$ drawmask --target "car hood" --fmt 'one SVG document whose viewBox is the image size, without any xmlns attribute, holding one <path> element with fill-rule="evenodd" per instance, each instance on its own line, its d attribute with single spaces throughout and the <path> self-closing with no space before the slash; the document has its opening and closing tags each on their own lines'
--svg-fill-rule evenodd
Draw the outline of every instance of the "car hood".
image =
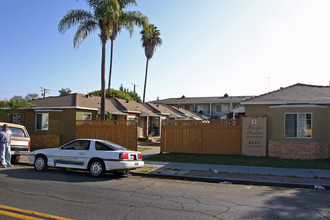
<svg viewBox="0 0 330 220">
<path fill-rule="evenodd" d="M 30 153 L 34 155 L 41 153 L 50 153 L 58 151 L 58 148 L 48 148 L 46 149 L 42 149 L 36 150 L 32 152 Z"/>
</svg>

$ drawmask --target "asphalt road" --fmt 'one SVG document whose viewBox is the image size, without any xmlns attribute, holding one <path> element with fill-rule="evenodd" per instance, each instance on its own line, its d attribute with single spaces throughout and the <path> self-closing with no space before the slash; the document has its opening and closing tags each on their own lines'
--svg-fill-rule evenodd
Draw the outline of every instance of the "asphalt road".
<svg viewBox="0 0 330 220">
<path fill-rule="evenodd" d="M 103 178 L 94 178 L 89 176 L 87 172 L 79 171 L 64 171 L 60 169 L 51 169 L 46 172 L 35 172 L 32 166 L 19 165 L 12 168 L 0 169 L 0 219 L 16 219 L 5 215 L 1 207 L 6 206 L 68 218 L 79 219 L 169 219 L 284 219 L 330 219 L 330 192 L 326 191 L 255 186 L 234 185 L 146 178 L 132 176 L 118 177 L 109 174 Z"/>
</svg>

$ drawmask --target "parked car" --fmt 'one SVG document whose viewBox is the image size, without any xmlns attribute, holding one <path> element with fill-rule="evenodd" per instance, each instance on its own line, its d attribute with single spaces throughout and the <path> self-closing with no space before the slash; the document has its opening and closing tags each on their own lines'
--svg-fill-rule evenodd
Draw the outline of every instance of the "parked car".
<svg viewBox="0 0 330 220">
<path fill-rule="evenodd" d="M 2 129 L 3 124 L 7 124 L 8 130 L 10 130 L 12 134 L 10 146 L 11 146 L 11 152 L 12 156 L 11 161 L 12 163 L 16 163 L 20 160 L 20 155 L 27 155 L 30 153 L 31 141 L 29 134 L 25 127 L 22 125 L 15 124 L 3 122 L 0 122 L 0 128 Z"/>
<path fill-rule="evenodd" d="M 88 170 L 91 175 L 96 177 L 103 176 L 106 171 L 117 171 L 126 172 L 133 169 L 139 168 L 144 166 L 144 162 L 142 160 L 142 156 L 140 152 L 128 150 L 121 146 L 105 140 L 89 139 L 76 139 L 58 148 L 41 149 L 32 152 L 28 158 L 29 159 L 29 163 L 34 165 L 35 170 L 40 171 L 47 170 L 48 167 L 61 167 Z"/>
</svg>

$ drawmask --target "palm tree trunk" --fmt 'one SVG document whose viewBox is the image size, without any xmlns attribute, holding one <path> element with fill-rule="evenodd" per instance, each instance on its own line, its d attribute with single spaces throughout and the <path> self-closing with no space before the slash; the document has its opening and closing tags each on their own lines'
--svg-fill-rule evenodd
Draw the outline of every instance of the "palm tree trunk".
<svg viewBox="0 0 330 220">
<path fill-rule="evenodd" d="M 146 87 L 147 79 L 148 65 L 149 58 L 147 58 L 146 65 L 145 81 L 144 86 L 143 101 L 143 103 L 145 103 L 145 99 Z"/>
<path fill-rule="evenodd" d="M 112 72 L 112 68 L 113 52 L 113 40 L 111 40 L 111 46 L 110 61 L 110 67 L 109 74 L 108 89 L 108 96 L 109 98 L 111 93 L 110 92 L 111 78 Z"/>
<path fill-rule="evenodd" d="M 106 82 L 105 78 L 106 60 L 106 41 L 104 42 L 102 42 L 102 53 L 101 70 L 101 98 L 100 115 L 100 119 L 103 120 L 105 119 L 105 80 Z"/>
</svg>

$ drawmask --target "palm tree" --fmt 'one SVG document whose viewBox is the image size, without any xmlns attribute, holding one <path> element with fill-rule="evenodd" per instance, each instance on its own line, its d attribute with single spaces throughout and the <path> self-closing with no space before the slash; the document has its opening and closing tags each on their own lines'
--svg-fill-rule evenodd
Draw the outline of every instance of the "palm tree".
<svg viewBox="0 0 330 220">
<path fill-rule="evenodd" d="M 101 40 L 102 46 L 101 74 L 101 94 L 100 119 L 103 120 L 105 119 L 105 85 L 106 51 L 106 44 L 113 25 L 112 21 L 119 18 L 120 5 L 117 0 L 85 0 L 93 11 L 91 12 L 80 9 L 73 9 L 68 11 L 61 20 L 58 25 L 58 29 L 60 33 L 65 33 L 69 29 L 74 26 L 78 25 L 77 30 L 74 36 L 73 40 L 74 48 L 79 47 L 83 40 L 87 38 L 93 31 L 99 29 L 100 33 L 99 36 Z"/>
<path fill-rule="evenodd" d="M 160 32 L 155 25 L 151 24 L 150 24 L 144 28 L 141 32 L 142 37 L 141 38 L 142 42 L 142 46 L 143 46 L 145 50 L 145 54 L 147 58 L 146 65 L 145 81 L 144 85 L 143 100 L 143 104 L 145 101 L 146 86 L 147 80 L 148 64 L 150 57 L 151 59 L 153 55 L 155 50 L 155 47 L 161 45 L 162 41 L 160 37 Z"/>
<path fill-rule="evenodd" d="M 119 17 L 112 21 L 113 25 L 111 30 L 111 34 L 109 36 L 111 42 L 110 63 L 109 73 L 108 90 L 108 95 L 110 98 L 110 90 L 112 71 L 113 49 L 113 43 L 121 29 L 125 28 L 129 31 L 131 36 L 133 36 L 132 35 L 134 31 L 134 26 L 142 27 L 146 26 L 149 22 L 147 16 L 143 15 L 141 12 L 137 11 L 124 11 L 124 7 L 125 8 L 132 5 L 137 5 L 136 1 L 134 0 L 118 0 L 118 2 L 120 6 L 120 12 Z"/>
</svg>

